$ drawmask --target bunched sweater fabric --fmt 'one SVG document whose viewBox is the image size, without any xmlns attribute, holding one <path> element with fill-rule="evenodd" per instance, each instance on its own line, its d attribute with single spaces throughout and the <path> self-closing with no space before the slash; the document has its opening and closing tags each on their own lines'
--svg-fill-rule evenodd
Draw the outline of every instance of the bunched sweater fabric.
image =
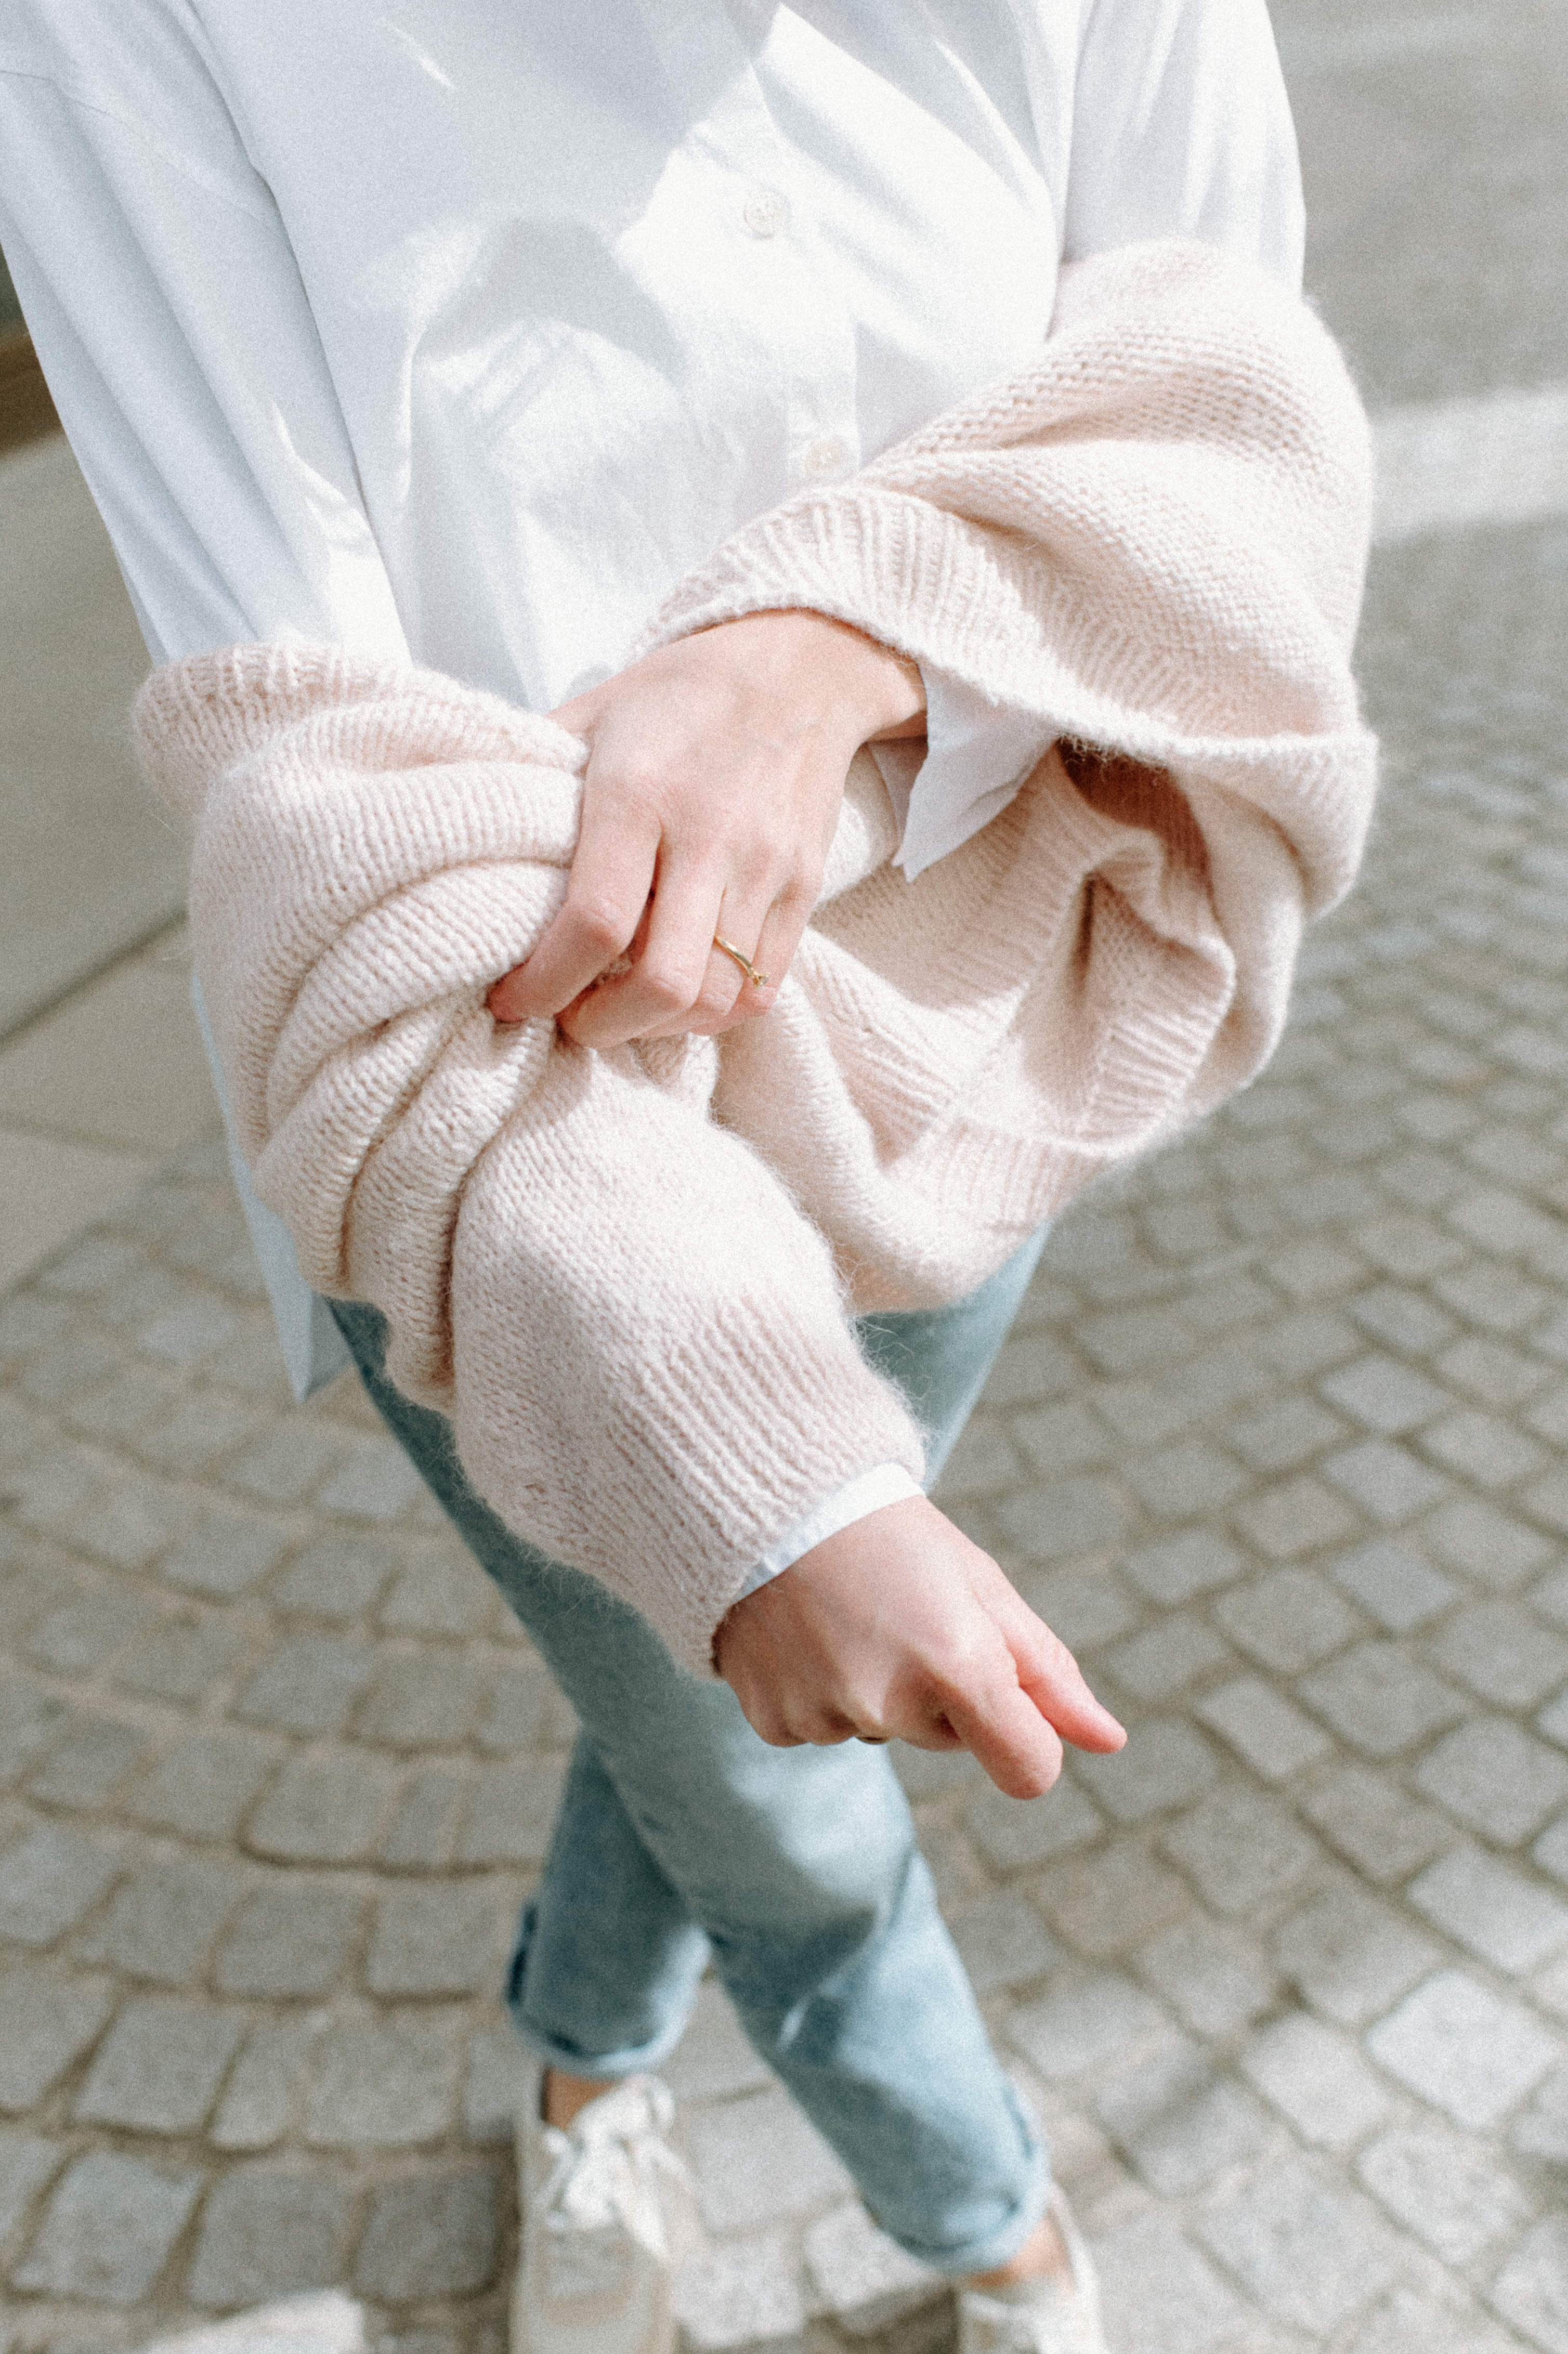
<svg viewBox="0 0 1568 2354">
<path fill-rule="evenodd" d="M 708 1672 L 712 1634 L 763 1552 L 824 1497 L 879 1461 L 921 1469 L 921 1437 L 902 1399 L 860 1359 L 849 1315 L 960 1298 L 1096 1175 L 1175 1133 L 1256 1073 L 1279 1036 L 1301 926 L 1349 886 L 1370 821 L 1376 762 L 1349 669 L 1371 522 L 1370 436 L 1340 355 L 1311 313 L 1261 272 L 1204 247 L 1160 241 L 1065 270 L 1055 323 L 1036 366 L 946 413 L 844 483 L 801 493 L 738 533 L 671 597 L 637 652 L 758 610 L 800 605 L 833 615 L 1036 717 L 1055 744 L 1000 816 L 911 884 L 891 864 L 897 832 L 874 763 L 856 756 L 818 908 L 773 1013 L 724 1036 L 589 1053 L 544 1023 L 498 1029 L 483 1006 L 488 985 L 527 954 L 561 901 L 577 829 L 585 747 L 556 726 L 444 677 L 299 643 L 234 648 L 157 672 L 136 706 L 137 747 L 155 789 L 196 821 L 191 906 L 196 960 L 257 1193 L 286 1220 L 309 1280 L 387 1314 L 392 1379 L 450 1415 L 469 1478 L 512 1527 L 634 1602 L 688 1667 Z"/>
</svg>

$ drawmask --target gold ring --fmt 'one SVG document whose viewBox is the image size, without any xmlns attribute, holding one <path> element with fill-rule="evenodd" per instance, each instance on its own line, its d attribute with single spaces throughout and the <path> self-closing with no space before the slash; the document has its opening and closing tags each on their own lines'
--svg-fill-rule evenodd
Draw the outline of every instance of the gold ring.
<svg viewBox="0 0 1568 2354">
<path fill-rule="evenodd" d="M 758 970 L 742 951 L 721 937 L 715 935 L 714 945 L 741 969 L 753 986 L 760 989 L 769 985 L 768 977 Z"/>
</svg>

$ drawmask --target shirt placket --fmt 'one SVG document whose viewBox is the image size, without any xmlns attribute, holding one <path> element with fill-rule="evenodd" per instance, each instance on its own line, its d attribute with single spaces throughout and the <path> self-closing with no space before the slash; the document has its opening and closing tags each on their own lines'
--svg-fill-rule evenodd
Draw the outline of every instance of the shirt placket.
<svg viewBox="0 0 1568 2354">
<path fill-rule="evenodd" d="M 806 173 L 779 133 L 767 101 L 759 45 L 765 43 L 768 15 L 744 0 L 674 0 L 663 6 L 655 0 L 649 12 L 649 31 L 678 88 L 709 88 L 715 94 L 686 136 L 687 154 L 712 180 L 713 200 L 733 230 L 733 295 L 760 348 L 766 350 L 785 405 L 786 491 L 840 479 L 860 465 L 854 338 L 840 273 L 818 231 Z"/>
</svg>

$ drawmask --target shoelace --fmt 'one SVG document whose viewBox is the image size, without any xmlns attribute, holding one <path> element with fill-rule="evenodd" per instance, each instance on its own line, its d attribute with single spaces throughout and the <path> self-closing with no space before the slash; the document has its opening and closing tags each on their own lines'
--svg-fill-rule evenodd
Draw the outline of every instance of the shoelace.
<svg viewBox="0 0 1568 2354">
<path fill-rule="evenodd" d="M 653 2080 L 625 2085 L 584 2108 L 569 2133 L 552 2133 L 552 2164 L 542 2192 L 542 2222 L 551 2235 L 598 2234 L 623 2231 L 662 2264 L 671 2262 L 660 2179 L 689 2190 L 691 2179 L 687 2168 L 665 2139 L 674 2110 L 668 2088 Z"/>
</svg>

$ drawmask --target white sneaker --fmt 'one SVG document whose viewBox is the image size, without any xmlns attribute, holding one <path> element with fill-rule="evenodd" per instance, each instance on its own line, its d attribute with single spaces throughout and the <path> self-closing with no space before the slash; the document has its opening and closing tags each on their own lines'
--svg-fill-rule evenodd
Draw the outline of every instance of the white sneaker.
<svg viewBox="0 0 1568 2354">
<path fill-rule="evenodd" d="M 695 2231 L 695 2199 L 688 2170 L 665 2138 L 673 2116 L 673 2099 L 663 2083 L 649 2074 L 631 2076 L 585 2105 L 566 2132 L 543 2123 L 540 2114 L 543 2070 L 531 2070 L 517 2123 L 522 2221 L 520 2253 L 512 2306 L 511 2354 L 674 2354 L 675 2327 L 671 2301 L 672 2273 Z"/>
<path fill-rule="evenodd" d="M 1054 2187 L 1047 2212 L 1055 2222 L 1072 2266 L 1071 2287 L 1054 2276 L 1018 2283 L 1004 2289 L 962 2289 L 959 2295 L 959 2354 L 1107 2354 L 1101 2321 L 1098 2281 L 1089 2253 L 1060 2187 Z"/>
</svg>

